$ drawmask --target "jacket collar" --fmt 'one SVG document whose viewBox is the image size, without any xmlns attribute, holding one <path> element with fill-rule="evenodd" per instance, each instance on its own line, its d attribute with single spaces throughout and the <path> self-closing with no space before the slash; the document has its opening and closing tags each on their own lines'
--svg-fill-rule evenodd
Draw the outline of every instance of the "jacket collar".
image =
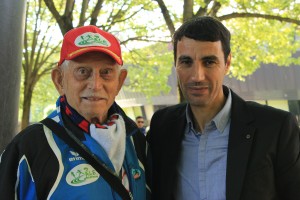
<svg viewBox="0 0 300 200">
<path fill-rule="evenodd" d="M 134 121 L 127 117 L 125 113 L 119 106 L 116 102 L 111 106 L 111 107 L 108 112 L 109 114 L 116 113 L 120 114 L 122 117 L 125 123 L 126 131 L 126 135 L 129 136 L 133 135 L 134 134 L 140 130 L 138 128 Z M 81 140 L 85 140 L 84 132 L 77 126 L 73 123 L 69 117 L 62 111 L 61 113 L 61 117 L 64 124 L 75 136 Z"/>
<path fill-rule="evenodd" d="M 231 120 L 229 138 L 228 146 L 227 167 L 226 190 L 226 195 L 227 199 L 236 200 L 240 199 L 240 197 L 243 186 L 245 175 L 249 158 L 254 135 L 255 131 L 255 127 L 250 124 L 254 119 L 253 115 L 248 109 L 246 102 L 233 92 L 232 93 L 232 97 Z M 224 91 L 229 90 L 225 86 Z"/>
</svg>

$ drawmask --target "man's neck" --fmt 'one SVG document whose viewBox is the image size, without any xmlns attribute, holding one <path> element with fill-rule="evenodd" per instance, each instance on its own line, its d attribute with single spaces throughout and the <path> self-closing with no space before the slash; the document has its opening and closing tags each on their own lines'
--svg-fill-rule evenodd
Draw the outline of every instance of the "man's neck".
<svg viewBox="0 0 300 200">
<path fill-rule="evenodd" d="M 226 101 L 226 97 L 224 96 L 222 101 L 217 105 L 215 104 L 212 106 L 206 107 L 208 106 L 197 106 L 189 105 L 191 106 L 191 110 L 194 127 L 197 131 L 202 132 L 203 132 L 204 129 L 206 124 L 212 120 L 219 112 L 224 106 Z"/>
</svg>

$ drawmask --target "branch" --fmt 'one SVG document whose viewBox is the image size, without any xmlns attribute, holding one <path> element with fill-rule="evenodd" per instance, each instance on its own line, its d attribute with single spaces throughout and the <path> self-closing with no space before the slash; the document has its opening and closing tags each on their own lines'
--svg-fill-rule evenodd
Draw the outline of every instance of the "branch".
<svg viewBox="0 0 300 200">
<path fill-rule="evenodd" d="M 214 16 L 214 18 L 221 7 L 221 5 L 218 1 L 214 1 L 212 8 L 209 12 L 210 17 L 211 16 Z"/>
<path fill-rule="evenodd" d="M 253 13 L 232 13 L 230 14 L 224 15 L 217 18 L 221 21 L 226 20 L 227 20 L 235 18 L 261 18 L 271 20 L 276 20 L 282 22 L 286 22 L 295 24 L 300 25 L 300 20 L 293 19 L 279 16 L 265 14 Z"/>
<path fill-rule="evenodd" d="M 38 65 L 40 58 L 42 50 L 45 48 L 44 44 L 46 36 L 46 34 L 45 34 L 42 39 L 37 52 L 34 52 L 35 57 L 33 67 L 33 71 L 37 70 L 38 72 L 39 65 Z M 40 31 L 37 36 L 37 38 L 39 37 L 40 33 Z M 46 29 L 49 29 L 49 25 L 48 28 Z M 48 48 L 47 45 L 46 48 Z"/>
<path fill-rule="evenodd" d="M 56 20 L 60 27 L 60 23 L 58 22 L 61 22 L 61 16 L 57 10 L 54 4 L 53 0 L 44 0 L 45 3 L 48 8 Z"/>
<path fill-rule="evenodd" d="M 42 70 L 39 74 L 36 75 L 37 78 L 35 79 L 40 80 L 41 77 L 47 74 L 52 71 L 52 70 L 57 64 L 57 62 L 52 62 L 54 63 L 48 63 L 46 68 Z"/>
<path fill-rule="evenodd" d="M 92 12 L 91 16 L 90 25 L 96 25 L 97 21 L 97 18 L 99 14 L 102 7 L 103 1 L 104 0 L 98 0 L 93 11 Z"/>
<path fill-rule="evenodd" d="M 66 3 L 64 14 L 64 16 L 68 17 L 72 17 L 72 13 L 74 8 L 74 2 L 75 4 L 74 0 L 67 0 Z"/>
<path fill-rule="evenodd" d="M 50 37 L 47 42 L 45 49 L 44 47 L 44 52 L 42 57 L 39 61 L 40 68 L 41 67 L 49 60 L 52 55 L 59 52 L 59 48 L 61 44 L 61 42 L 59 42 L 54 46 L 50 46 L 52 39 L 52 37 Z M 50 48 L 50 53 L 49 51 Z"/>
<path fill-rule="evenodd" d="M 48 34 L 51 27 L 51 26 L 49 23 L 45 30 L 45 32 L 42 39 L 40 39 L 41 43 L 39 44 L 39 48 L 36 54 L 35 58 L 34 71 L 37 71 L 37 73 L 42 66 L 40 63 L 41 63 L 41 60 L 43 60 L 47 51 L 49 50 L 49 47 L 52 35 L 46 43 L 46 37 Z"/>
<path fill-rule="evenodd" d="M 61 16 L 55 6 L 53 0 L 44 0 L 45 3 L 48 8 L 56 20 L 60 28 L 62 35 L 66 34 L 65 33 L 73 28 L 72 19 L 72 15 L 70 16 L 65 15 Z M 73 12 L 74 11 L 66 11 L 67 10 L 68 10 L 71 8 L 73 10 L 74 6 L 74 1 L 72 7 L 71 5 L 66 3 L 66 7 L 65 11 L 65 14 L 69 14 Z"/>
<path fill-rule="evenodd" d="M 205 0 L 204 3 L 205 3 L 205 7 L 200 7 L 195 16 L 204 16 L 207 11 L 207 8 L 209 4 L 212 0 Z"/>
<path fill-rule="evenodd" d="M 117 20 L 115 19 L 122 18 L 120 17 L 124 15 L 124 11 L 125 12 L 128 10 L 123 10 L 123 9 L 126 4 L 126 2 L 123 2 L 122 6 L 120 7 L 115 15 L 113 14 L 114 12 L 114 8 L 113 6 L 112 10 L 107 18 L 107 24 L 109 21 L 109 26 L 110 27 L 106 28 L 108 26 L 103 27 L 105 26 L 102 27 L 105 28 L 106 31 L 109 31 L 110 29 L 113 25 L 113 24 L 117 23 Z"/>
<path fill-rule="evenodd" d="M 162 13 L 167 25 L 171 35 L 173 35 L 174 31 L 175 33 L 175 28 L 173 22 L 171 18 L 168 10 L 163 0 L 155 0 L 158 4 L 160 8 Z"/>
<path fill-rule="evenodd" d="M 38 80 L 43 76 L 48 73 L 52 70 L 55 65 L 56 67 L 57 62 L 52 63 L 48 64 L 41 72 L 42 67 L 46 65 L 48 63 L 46 63 L 53 54 L 57 53 L 57 51 L 59 48 L 61 44 L 62 43 L 58 43 L 58 44 L 51 48 L 50 52 L 42 59 L 41 60 L 38 64 L 39 67 L 37 68 L 36 73 L 37 78 L 36 79 Z M 49 40 L 47 46 L 48 48 L 48 46 L 51 42 L 51 40 Z"/>
<path fill-rule="evenodd" d="M 83 26 L 86 20 L 85 13 L 86 15 L 86 11 L 88 7 L 89 0 L 83 0 L 82 3 L 82 5 L 80 15 L 79 22 L 78 26 Z"/>
<path fill-rule="evenodd" d="M 193 11 L 194 1 L 192 0 L 184 0 L 183 9 L 183 22 L 184 22 L 192 18 L 193 18 Z"/>
<path fill-rule="evenodd" d="M 24 47 L 23 46 L 24 52 L 23 50 L 23 55 L 25 62 L 26 63 L 22 62 L 22 66 L 25 73 L 25 66 L 28 65 L 29 61 L 28 48 L 28 34 L 27 32 L 28 22 L 29 21 L 25 20 L 25 24 L 24 39 L 23 43 Z M 27 2 L 26 11 L 26 18 L 28 18 L 29 8 L 29 2 Z"/>
<path fill-rule="evenodd" d="M 112 9 L 112 11 L 109 17 L 108 16 L 108 21 L 112 22 L 111 23 L 110 26 L 111 26 L 119 21 L 116 19 L 122 19 L 122 18 L 124 15 L 128 10 L 129 9 L 131 8 L 129 6 L 127 10 L 123 9 L 126 5 L 127 2 L 124 2 L 120 8 L 120 10 L 119 8 L 117 12 L 114 16 L 113 13 L 114 13 Z M 136 13 L 140 11 L 141 10 L 143 9 L 141 7 L 139 10 L 134 13 Z M 136 14 L 133 14 L 129 17 L 133 16 L 132 17 Z M 124 20 L 120 20 L 121 23 L 121 21 L 123 22 Z"/>
<path fill-rule="evenodd" d="M 143 10 L 144 7 L 141 7 L 140 9 L 134 12 L 130 15 L 127 17 L 123 19 L 119 16 L 121 15 L 120 12 L 121 11 L 123 10 L 120 9 L 117 14 L 113 16 L 111 15 L 110 14 L 109 19 L 112 19 L 110 25 L 111 26 L 107 29 L 109 30 L 109 28 L 111 28 L 114 24 L 124 22 L 130 19 L 131 18 L 132 18 L 142 10 Z M 115 20 L 117 19 L 122 19 L 120 20 Z"/>
<path fill-rule="evenodd" d="M 40 0 L 37 9 L 35 13 L 35 22 L 33 32 L 32 42 L 31 45 L 31 49 L 29 61 L 27 68 L 28 69 L 24 72 L 27 73 L 31 73 L 32 71 L 33 66 L 35 58 L 34 60 L 34 58 L 38 42 L 38 37 L 41 31 L 40 31 L 39 27 L 41 22 L 39 21 L 39 17 L 41 14 L 41 2 Z"/>
<path fill-rule="evenodd" d="M 159 40 L 148 39 L 147 36 L 145 39 L 145 36 L 137 36 L 135 37 L 127 38 L 127 39 L 120 42 L 121 45 L 124 45 L 130 41 L 137 41 L 152 42 L 156 42 L 169 43 L 169 41 Z"/>
</svg>

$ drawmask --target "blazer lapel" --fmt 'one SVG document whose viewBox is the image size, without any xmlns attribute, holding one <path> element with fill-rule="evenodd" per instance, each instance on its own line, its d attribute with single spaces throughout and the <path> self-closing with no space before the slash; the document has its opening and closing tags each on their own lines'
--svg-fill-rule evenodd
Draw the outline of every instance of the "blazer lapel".
<svg viewBox="0 0 300 200">
<path fill-rule="evenodd" d="M 253 120 L 252 115 L 247 110 L 245 101 L 238 97 L 235 93 L 231 92 L 232 94 L 232 100 L 231 123 L 228 147 L 227 165 L 226 188 L 226 195 L 227 199 L 234 200 L 240 199 L 248 161 L 250 154 L 253 139 L 255 131 L 255 127 L 251 126 L 250 122 Z"/>
<path fill-rule="evenodd" d="M 165 186 L 166 184 L 166 189 L 164 192 L 163 197 L 165 197 L 161 199 L 173 199 L 173 197 L 171 197 L 174 193 L 174 189 L 176 181 L 176 167 L 178 162 L 182 139 L 184 135 L 184 131 L 186 123 L 185 115 L 185 111 L 186 105 L 180 105 L 178 109 L 174 110 L 174 112 L 172 111 L 170 116 L 172 116 L 166 124 L 167 130 L 166 130 L 168 137 L 167 135 L 168 140 L 165 141 L 166 147 L 165 152 L 160 153 L 165 154 L 163 163 L 165 164 L 161 165 L 165 168 L 161 171 L 165 172 L 164 176 L 165 176 L 163 183 Z"/>
</svg>

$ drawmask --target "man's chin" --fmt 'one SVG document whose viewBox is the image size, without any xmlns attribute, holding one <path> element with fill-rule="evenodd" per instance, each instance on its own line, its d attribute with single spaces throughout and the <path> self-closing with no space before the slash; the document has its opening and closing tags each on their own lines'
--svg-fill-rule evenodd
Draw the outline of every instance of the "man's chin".
<svg viewBox="0 0 300 200">
<path fill-rule="evenodd" d="M 206 105 L 206 101 L 202 98 L 198 98 L 192 97 L 194 98 L 188 98 L 187 101 L 191 106 L 196 106 L 201 107 Z"/>
</svg>

